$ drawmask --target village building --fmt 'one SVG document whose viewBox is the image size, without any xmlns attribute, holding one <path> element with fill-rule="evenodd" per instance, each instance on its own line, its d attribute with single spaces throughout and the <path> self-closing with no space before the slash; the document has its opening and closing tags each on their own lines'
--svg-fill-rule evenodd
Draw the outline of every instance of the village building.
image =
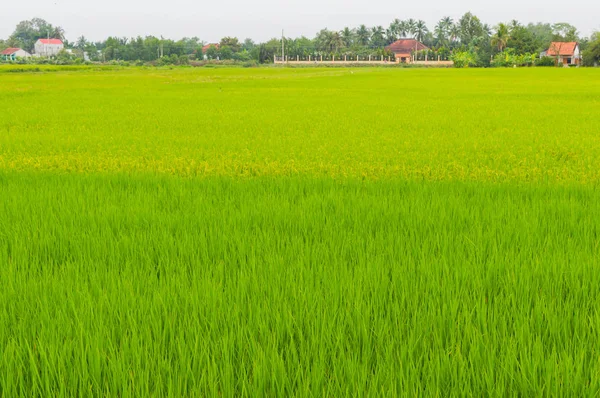
<svg viewBox="0 0 600 398">
<path fill-rule="evenodd" d="M 203 59 L 207 61 L 208 57 L 206 54 L 208 50 L 212 47 L 213 47 L 217 50 L 221 49 L 220 48 L 220 43 L 211 43 L 204 45 L 202 48 Z"/>
<path fill-rule="evenodd" d="M 58 55 L 64 48 L 64 45 L 61 39 L 39 39 L 35 44 L 35 55 L 43 57 L 50 57 Z"/>
<path fill-rule="evenodd" d="M 549 48 L 545 53 L 545 56 L 555 58 L 556 65 L 562 65 L 566 66 L 575 65 L 580 65 L 582 59 L 580 50 L 578 42 L 552 42 Z"/>
<path fill-rule="evenodd" d="M 204 45 L 202 48 L 202 53 L 205 54 L 210 47 L 215 47 L 218 51 L 220 47 L 220 44 L 218 43 L 211 43 Z"/>
<path fill-rule="evenodd" d="M 429 48 L 420 42 L 414 39 L 400 39 L 389 45 L 385 47 L 385 50 L 392 52 L 395 56 L 396 62 L 399 63 L 412 63 L 414 59 L 413 58 L 413 54 L 419 51 L 428 50 Z"/>
<path fill-rule="evenodd" d="M 20 48 L 8 48 L 1 52 L 0 51 L 0 55 L 1 59 L 6 60 L 13 61 L 17 59 L 18 58 L 27 58 L 31 57 L 31 54 L 24 50 Z"/>
</svg>

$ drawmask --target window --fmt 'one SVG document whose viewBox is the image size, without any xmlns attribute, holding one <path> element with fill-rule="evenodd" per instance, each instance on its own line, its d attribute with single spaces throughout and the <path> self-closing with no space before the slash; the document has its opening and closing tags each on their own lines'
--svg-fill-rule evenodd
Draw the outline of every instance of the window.
<svg viewBox="0 0 600 398">
<path fill-rule="evenodd" d="M 572 64 L 572 58 L 567 58 L 567 64 Z"/>
</svg>

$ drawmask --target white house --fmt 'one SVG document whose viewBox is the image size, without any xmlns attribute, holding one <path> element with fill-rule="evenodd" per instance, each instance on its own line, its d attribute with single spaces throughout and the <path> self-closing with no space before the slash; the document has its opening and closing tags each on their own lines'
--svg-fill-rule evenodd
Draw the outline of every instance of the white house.
<svg viewBox="0 0 600 398">
<path fill-rule="evenodd" d="M 18 58 L 27 58 L 31 57 L 31 54 L 24 50 L 20 48 L 8 48 L 0 53 L 0 57 L 5 60 L 10 60 L 14 61 Z"/>
<path fill-rule="evenodd" d="M 39 56 L 46 57 L 56 56 L 60 51 L 64 49 L 64 43 L 59 39 L 39 39 L 35 44 L 35 54 Z"/>
</svg>

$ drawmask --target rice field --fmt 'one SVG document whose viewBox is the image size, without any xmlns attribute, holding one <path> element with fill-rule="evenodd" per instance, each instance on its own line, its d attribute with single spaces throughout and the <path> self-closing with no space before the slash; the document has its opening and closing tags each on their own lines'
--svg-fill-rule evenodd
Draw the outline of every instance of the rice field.
<svg viewBox="0 0 600 398">
<path fill-rule="evenodd" d="M 353 69 L 78 69 L 0 74 L 0 294 L 0 396 L 596 396 L 600 394 L 600 71 L 591 69 L 443 70 L 357 68 Z"/>
</svg>

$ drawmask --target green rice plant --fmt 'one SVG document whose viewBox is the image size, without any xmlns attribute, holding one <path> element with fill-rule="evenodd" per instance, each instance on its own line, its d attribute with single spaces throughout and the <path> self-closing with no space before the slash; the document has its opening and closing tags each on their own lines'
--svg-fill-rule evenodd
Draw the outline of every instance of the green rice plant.
<svg viewBox="0 0 600 398">
<path fill-rule="evenodd" d="M 596 70 L 537 70 L 238 69 L 193 69 L 3 74 L 0 106 L 10 117 L 0 119 L 0 396 L 594 396 L 599 394 L 600 306 L 600 195 L 598 188 L 597 100 L 600 88 Z"/>
<path fill-rule="evenodd" d="M 186 176 L 307 176 L 316 177 L 421 180 L 446 180 L 567 184 L 596 184 L 600 179 L 600 139 L 597 133 L 600 84 L 597 70 L 406 70 L 361 68 L 357 69 L 227 69 L 121 70 L 117 71 L 3 75 L 0 108 L 12 117 L 0 119 L 0 169 L 27 171 L 129 173 L 145 172 Z"/>
</svg>

